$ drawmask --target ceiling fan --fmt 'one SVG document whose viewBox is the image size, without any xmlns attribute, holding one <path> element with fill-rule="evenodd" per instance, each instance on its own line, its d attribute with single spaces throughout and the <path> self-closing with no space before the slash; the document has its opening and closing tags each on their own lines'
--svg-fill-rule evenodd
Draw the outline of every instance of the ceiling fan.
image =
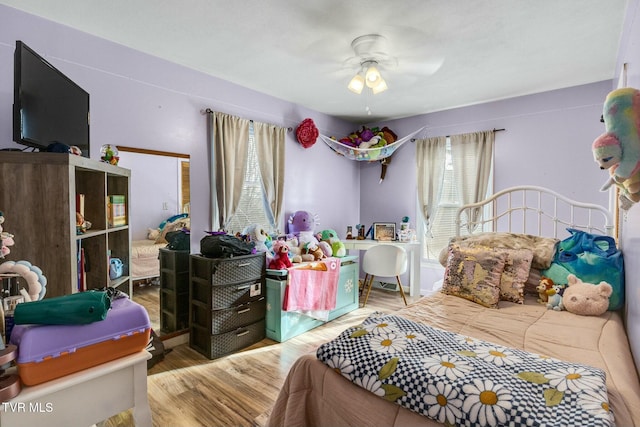
<svg viewBox="0 0 640 427">
<path fill-rule="evenodd" d="M 350 44 L 354 55 L 345 60 L 343 64 L 345 68 L 355 69 L 356 73 L 349 82 L 348 89 L 355 93 L 360 94 L 366 86 L 375 94 L 383 92 L 388 89 L 386 81 L 382 76 L 380 70 L 391 72 L 398 71 L 404 73 L 418 73 L 422 75 L 430 75 L 436 72 L 442 65 L 444 59 L 434 58 L 430 60 L 422 60 L 411 63 L 408 59 L 399 61 L 397 57 L 389 53 L 391 49 L 387 38 L 379 34 L 367 34 L 355 38 Z"/>
</svg>

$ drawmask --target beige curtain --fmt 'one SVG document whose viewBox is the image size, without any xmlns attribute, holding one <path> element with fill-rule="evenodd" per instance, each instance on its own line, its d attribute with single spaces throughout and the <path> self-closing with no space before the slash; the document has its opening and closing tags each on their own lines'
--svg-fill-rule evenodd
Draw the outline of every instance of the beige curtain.
<svg viewBox="0 0 640 427">
<path fill-rule="evenodd" d="M 236 211 L 243 187 L 248 153 L 248 146 L 250 121 L 245 119 L 213 111 L 210 115 L 210 149 L 211 207 L 211 220 L 212 230 L 225 229 L 228 221 Z"/>
<path fill-rule="evenodd" d="M 281 127 L 269 124 L 254 122 L 253 127 L 259 165 L 263 189 L 263 193 L 267 217 L 273 230 L 279 231 L 277 225 L 281 223 L 284 185 L 285 159 L 285 143 L 286 129 Z"/>
<path fill-rule="evenodd" d="M 450 138 L 452 159 L 455 181 L 462 204 L 478 203 L 486 197 L 490 178 L 493 155 L 495 132 L 492 130 L 451 136 Z M 480 213 L 479 209 L 472 211 L 471 221 L 476 221 Z"/>
<path fill-rule="evenodd" d="M 418 193 L 418 202 L 421 209 L 422 216 L 425 223 L 427 232 L 430 231 L 432 223 L 431 219 L 435 217 L 443 181 L 446 155 L 446 136 L 442 136 L 432 138 L 416 140 L 417 179 Z"/>
</svg>

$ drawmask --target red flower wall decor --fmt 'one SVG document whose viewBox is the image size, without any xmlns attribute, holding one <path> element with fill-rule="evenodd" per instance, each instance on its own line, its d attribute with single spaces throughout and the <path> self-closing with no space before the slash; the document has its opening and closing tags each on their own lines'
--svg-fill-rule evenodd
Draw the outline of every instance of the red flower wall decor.
<svg viewBox="0 0 640 427">
<path fill-rule="evenodd" d="M 306 118 L 299 125 L 296 130 L 296 136 L 298 141 L 304 148 L 308 148 L 314 145 L 319 135 L 319 132 L 312 119 Z"/>
</svg>

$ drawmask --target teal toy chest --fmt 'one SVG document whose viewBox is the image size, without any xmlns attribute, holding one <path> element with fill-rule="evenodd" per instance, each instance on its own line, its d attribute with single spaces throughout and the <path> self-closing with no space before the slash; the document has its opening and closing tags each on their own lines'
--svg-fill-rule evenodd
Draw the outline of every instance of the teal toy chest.
<svg viewBox="0 0 640 427">
<path fill-rule="evenodd" d="M 298 335 L 324 324 L 326 322 L 295 312 L 287 312 L 282 309 L 288 276 L 288 270 L 275 270 L 267 269 L 266 287 L 267 293 L 266 324 L 266 337 L 279 342 L 283 342 Z M 329 321 L 345 314 L 359 307 L 359 293 L 358 280 L 359 268 L 357 256 L 347 256 L 340 259 L 341 263 L 339 280 L 336 298 L 336 308 L 329 313 Z"/>
</svg>

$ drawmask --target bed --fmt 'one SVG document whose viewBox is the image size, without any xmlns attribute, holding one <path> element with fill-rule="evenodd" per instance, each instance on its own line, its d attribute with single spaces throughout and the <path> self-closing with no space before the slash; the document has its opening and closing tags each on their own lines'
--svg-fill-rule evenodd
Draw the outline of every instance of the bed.
<svg viewBox="0 0 640 427">
<path fill-rule="evenodd" d="M 156 228 L 148 228 L 148 238 L 143 240 L 136 240 L 132 241 L 131 256 L 131 275 L 133 282 L 138 281 L 151 279 L 159 277 L 160 269 L 159 250 L 166 247 L 168 242 L 165 238 L 168 232 L 184 229 L 190 229 L 190 219 L 188 214 L 184 213 L 171 216 L 164 221 Z"/>
<path fill-rule="evenodd" d="M 270 426 L 333 426 L 337 425 L 372 426 L 444 425 L 448 424 L 481 425 L 588 425 L 640 426 L 640 385 L 630 346 L 638 346 L 638 337 L 627 337 L 624 324 L 640 319 L 626 319 L 623 311 L 609 311 L 599 316 L 581 316 L 565 311 L 550 310 L 538 302 L 536 295 L 526 294 L 520 303 L 501 299 L 495 308 L 489 308 L 475 301 L 443 292 L 436 292 L 395 313 L 376 313 L 318 348 L 316 352 L 301 357 L 292 366 L 266 424 Z M 502 231 L 558 241 L 566 236 L 566 228 L 583 229 L 592 233 L 611 234 L 612 218 L 604 208 L 570 200 L 552 191 L 538 187 L 519 187 L 501 191 L 484 202 L 461 209 L 458 219 L 460 237 Z M 369 350 L 383 341 L 374 341 L 374 331 L 384 338 L 386 354 Z M 413 352 L 414 341 L 428 347 L 418 360 Z M 529 270 L 528 282 L 537 280 L 536 267 Z M 638 293 L 627 292 L 628 298 L 638 298 Z M 361 340 L 371 338 L 371 344 L 364 346 Z"/>
<path fill-rule="evenodd" d="M 156 243 L 155 240 L 146 239 L 132 241 L 131 260 L 131 276 L 133 281 L 151 279 L 159 276 L 160 267 L 159 266 L 159 249 L 166 247 L 167 243 Z"/>
</svg>

